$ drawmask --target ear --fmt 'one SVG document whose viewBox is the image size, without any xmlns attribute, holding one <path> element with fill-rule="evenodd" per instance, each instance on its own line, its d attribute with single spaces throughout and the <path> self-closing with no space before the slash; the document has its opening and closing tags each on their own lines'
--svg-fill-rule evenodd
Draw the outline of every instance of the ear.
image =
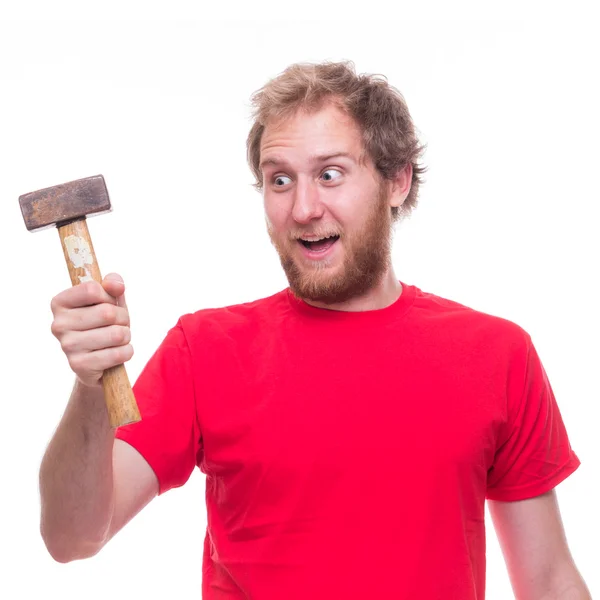
<svg viewBox="0 0 600 600">
<path fill-rule="evenodd" d="M 411 188 L 413 171 L 412 164 L 408 163 L 404 168 L 399 171 L 396 176 L 391 182 L 391 193 L 389 199 L 390 207 L 398 207 L 402 205 L 409 193 Z"/>
</svg>

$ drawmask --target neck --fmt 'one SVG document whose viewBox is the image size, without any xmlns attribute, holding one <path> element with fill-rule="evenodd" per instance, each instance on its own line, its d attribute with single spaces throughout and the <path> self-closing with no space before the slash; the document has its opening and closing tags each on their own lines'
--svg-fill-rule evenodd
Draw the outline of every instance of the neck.
<svg viewBox="0 0 600 600">
<path fill-rule="evenodd" d="M 347 312 L 359 312 L 382 309 L 387 307 L 397 301 L 402 292 L 402 287 L 395 275 L 393 268 L 390 267 L 378 284 L 363 295 L 340 303 L 328 304 L 306 300 L 303 300 L 309 304 L 316 307 Z"/>
</svg>

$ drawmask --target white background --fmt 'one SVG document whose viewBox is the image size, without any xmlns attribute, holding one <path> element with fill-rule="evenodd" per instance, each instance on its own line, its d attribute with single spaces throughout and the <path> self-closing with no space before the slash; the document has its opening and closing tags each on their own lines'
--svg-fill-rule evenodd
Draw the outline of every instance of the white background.
<svg viewBox="0 0 600 600">
<path fill-rule="evenodd" d="M 136 354 L 127 367 L 132 382 L 181 313 L 269 296 L 287 285 L 265 231 L 261 201 L 244 160 L 251 93 L 292 62 L 351 58 L 360 72 L 383 73 L 405 96 L 422 140 L 429 144 L 424 159 L 429 168 L 415 215 L 397 228 L 393 259 L 398 277 L 423 289 L 514 321 L 530 332 L 549 376 L 573 446 L 583 464 L 557 489 L 571 551 L 593 594 L 600 595 L 598 491 L 599 314 L 598 157 L 599 117 L 597 24 L 583 5 L 563 16 L 552 3 L 486 14 L 481 5 L 423 7 L 409 18 L 402 3 L 381 7 L 371 2 L 351 12 L 347 5 L 228 4 L 218 12 L 175 1 L 161 14 L 161 3 L 6 3 L 0 24 L 0 222 L 3 418 L 0 452 L 2 483 L 0 522 L 0 598 L 199 598 L 205 517 L 203 476 L 196 470 L 187 485 L 155 500 L 96 557 L 62 566 L 49 557 L 39 535 L 38 469 L 43 452 L 62 413 L 74 379 L 51 331 L 50 299 L 70 284 L 56 231 L 26 232 L 18 205 L 19 194 L 102 172 L 113 202 L 113 213 L 90 220 L 89 225 L 102 272 L 118 271 L 125 278 Z M 488 513 L 488 599 L 512 598 L 506 570 Z"/>
</svg>

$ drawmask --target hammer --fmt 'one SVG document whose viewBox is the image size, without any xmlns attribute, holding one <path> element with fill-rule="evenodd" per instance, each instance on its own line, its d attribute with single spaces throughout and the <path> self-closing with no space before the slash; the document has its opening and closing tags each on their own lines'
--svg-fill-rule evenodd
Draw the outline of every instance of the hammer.
<svg viewBox="0 0 600 600">
<path fill-rule="evenodd" d="M 94 280 L 101 283 L 102 278 L 86 222 L 86 216 L 104 213 L 111 211 L 111 204 L 103 176 L 97 175 L 29 193 L 19 197 L 21 211 L 28 231 L 37 231 L 56 225 L 60 238 L 72 285 Z M 116 427 L 142 420 L 140 415 L 124 365 L 120 364 L 104 371 L 102 379 L 104 394 L 111 426 Z"/>
</svg>

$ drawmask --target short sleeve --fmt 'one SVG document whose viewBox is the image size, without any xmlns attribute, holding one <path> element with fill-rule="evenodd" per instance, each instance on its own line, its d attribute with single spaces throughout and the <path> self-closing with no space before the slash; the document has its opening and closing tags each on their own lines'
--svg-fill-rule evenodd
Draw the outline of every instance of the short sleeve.
<svg viewBox="0 0 600 600">
<path fill-rule="evenodd" d="M 189 478 L 197 462 L 197 457 L 201 449 L 201 440 L 197 418 L 191 355 L 180 320 L 169 332 L 140 374 L 132 389 L 142 418 L 139 422 L 119 427 L 114 436 L 132 445 L 145 459 L 154 471 L 159 481 L 159 494 L 184 484 Z"/>
<path fill-rule="evenodd" d="M 530 498 L 548 492 L 574 472 L 581 462 L 571 447 L 563 420 L 546 373 L 531 339 L 527 336 L 528 343 L 527 350 L 521 353 L 525 360 L 525 367 L 516 365 L 514 369 L 524 374 L 516 378 L 525 383 L 518 386 L 519 394 L 516 386 L 507 385 L 507 419 L 500 429 L 493 464 L 488 473 L 486 498 L 491 500 L 514 501 Z"/>
</svg>

